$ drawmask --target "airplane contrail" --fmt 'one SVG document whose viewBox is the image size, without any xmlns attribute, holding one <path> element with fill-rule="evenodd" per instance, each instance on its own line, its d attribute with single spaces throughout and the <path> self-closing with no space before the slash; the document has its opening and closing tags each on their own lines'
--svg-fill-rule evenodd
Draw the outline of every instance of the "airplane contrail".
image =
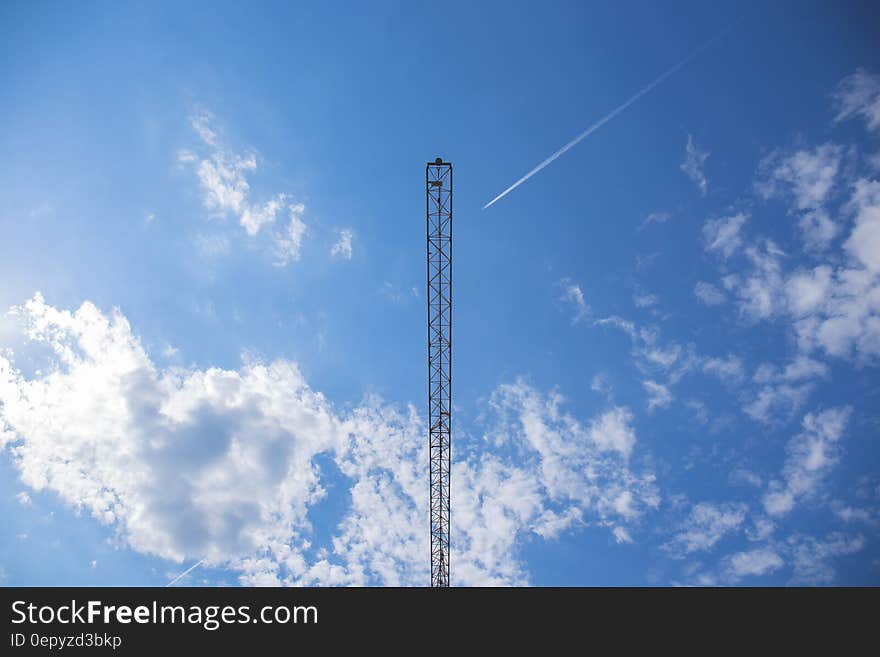
<svg viewBox="0 0 880 657">
<path fill-rule="evenodd" d="M 483 206 L 484 210 L 508 194 L 519 186 L 615 117 L 652 90 L 666 79 L 682 68 L 724 35 L 729 30 L 724 30 L 699 46 L 686 57 L 665 72 L 622 104 L 604 116 L 520 178 L 497 196 Z"/>
<path fill-rule="evenodd" d="M 205 559 L 202 559 L 179 575 L 170 581 L 165 587 L 169 587 L 181 579 L 203 563 Z"/>
</svg>

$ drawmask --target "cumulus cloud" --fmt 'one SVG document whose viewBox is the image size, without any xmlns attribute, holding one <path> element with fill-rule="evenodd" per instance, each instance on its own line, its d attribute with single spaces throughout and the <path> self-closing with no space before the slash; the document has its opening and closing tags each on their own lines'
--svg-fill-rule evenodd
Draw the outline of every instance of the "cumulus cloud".
<svg viewBox="0 0 880 657">
<path fill-rule="evenodd" d="M 116 310 L 108 317 L 88 302 L 72 313 L 50 307 L 38 295 L 21 309 L 31 339 L 51 347 L 60 364 L 52 373 L 28 381 L 5 360 L 0 360 L 0 396 L 5 437 L 24 483 L 36 490 L 48 489 L 116 529 L 134 549 L 176 561 L 198 555 L 214 561 L 231 559 L 288 538 L 289 526 L 308 527 L 307 506 L 324 495 L 312 459 L 318 452 L 340 448 L 344 436 L 325 399 L 309 388 L 295 365 L 281 361 L 269 364 L 249 363 L 238 371 L 211 369 L 202 371 L 158 370 L 150 360 L 125 318 Z"/>
<path fill-rule="evenodd" d="M 707 180 L 704 173 L 705 162 L 710 154 L 709 152 L 701 151 L 696 145 L 692 135 L 689 134 L 686 146 L 685 160 L 680 166 L 681 170 L 696 184 L 703 196 L 707 194 Z"/>
<path fill-rule="evenodd" d="M 113 529 L 118 540 L 135 550 L 180 563 L 198 561 L 235 570 L 244 584 L 424 584 L 425 576 L 427 488 L 424 484 L 424 427 L 414 408 L 393 406 L 374 396 L 341 411 L 309 385 L 294 362 L 247 360 L 237 369 L 161 368 L 154 363 L 120 310 L 105 314 L 88 301 L 74 312 L 51 307 L 38 294 L 17 311 L 30 339 L 52 351 L 54 364 L 27 377 L 5 356 L 0 359 L 0 438 L 28 488 L 49 491 Z M 529 577 L 517 551 L 528 535 L 551 538 L 585 523 L 607 527 L 618 541 L 630 536 L 634 522 L 660 504 L 652 472 L 636 472 L 628 463 L 637 441 L 631 413 L 624 407 L 612 407 L 584 422 L 567 413 L 559 393 L 544 394 L 521 380 L 500 386 L 490 397 L 487 433 L 498 446 L 486 454 L 477 443 L 461 442 L 453 466 L 454 579 L 461 584 L 525 583 Z M 315 505 L 335 492 L 349 503 L 325 544 L 315 544 Z"/>
</svg>

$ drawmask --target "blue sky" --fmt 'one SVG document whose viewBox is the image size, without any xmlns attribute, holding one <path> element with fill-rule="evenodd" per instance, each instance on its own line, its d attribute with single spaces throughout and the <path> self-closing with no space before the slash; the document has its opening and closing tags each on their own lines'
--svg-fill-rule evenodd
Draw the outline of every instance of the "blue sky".
<svg viewBox="0 0 880 657">
<path fill-rule="evenodd" d="M 876 48 L 877 15 L 855 4 L 501 3 L 128 4 L 6 3 L 0 10 L 0 309 L 0 581 L 4 584 L 164 585 L 197 562 L 182 584 L 427 584 L 426 431 L 423 163 L 439 155 L 455 164 L 455 297 L 452 580 L 459 585 L 880 584 L 880 404 L 880 60 Z M 522 175 L 724 29 L 725 36 L 541 172 L 484 211 L 483 206 Z"/>
</svg>

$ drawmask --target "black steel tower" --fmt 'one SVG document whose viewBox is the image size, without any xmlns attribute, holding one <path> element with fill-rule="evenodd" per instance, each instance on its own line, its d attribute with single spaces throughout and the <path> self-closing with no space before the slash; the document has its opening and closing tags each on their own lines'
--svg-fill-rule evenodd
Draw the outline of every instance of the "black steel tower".
<svg viewBox="0 0 880 657">
<path fill-rule="evenodd" d="M 429 433 L 431 587 L 449 587 L 450 503 L 450 472 L 452 333 L 452 164 L 439 158 L 426 164 L 427 265 Z"/>
</svg>

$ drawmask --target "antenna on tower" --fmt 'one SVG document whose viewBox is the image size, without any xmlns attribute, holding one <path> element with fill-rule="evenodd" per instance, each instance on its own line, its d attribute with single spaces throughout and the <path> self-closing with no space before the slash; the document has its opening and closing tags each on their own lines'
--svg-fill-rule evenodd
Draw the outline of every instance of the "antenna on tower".
<svg viewBox="0 0 880 657">
<path fill-rule="evenodd" d="M 450 471 L 452 336 L 452 164 L 439 158 L 426 164 L 427 272 L 428 329 L 429 452 L 431 580 L 431 587 L 449 587 L 450 505 Z"/>
</svg>

